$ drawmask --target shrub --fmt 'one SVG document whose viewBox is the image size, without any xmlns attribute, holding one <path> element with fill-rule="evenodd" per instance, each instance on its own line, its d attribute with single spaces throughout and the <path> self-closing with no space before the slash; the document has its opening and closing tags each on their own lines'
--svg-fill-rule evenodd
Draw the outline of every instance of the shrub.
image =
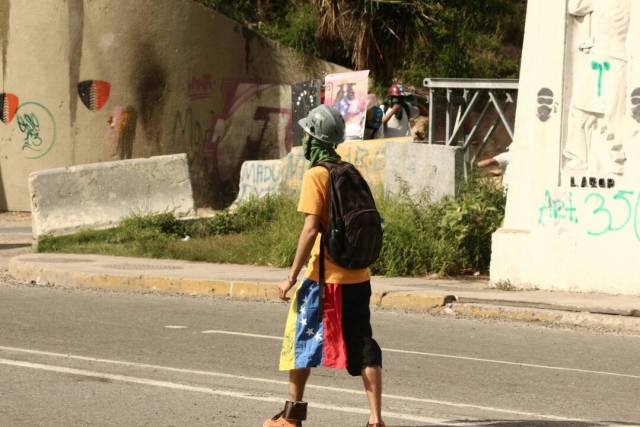
<svg viewBox="0 0 640 427">
<path fill-rule="evenodd" d="M 501 190 L 490 181 L 473 179 L 462 189 L 458 198 L 446 198 L 434 203 L 425 196 L 413 201 L 406 187 L 398 195 L 392 196 L 387 195 L 379 198 L 379 208 L 385 220 L 385 231 L 384 244 L 380 258 L 372 268 L 374 273 L 394 276 L 421 275 L 428 273 L 451 274 L 458 274 L 467 269 L 484 272 L 488 271 L 490 261 L 491 235 L 501 224 L 504 213 L 504 197 Z"/>
<path fill-rule="evenodd" d="M 268 265 L 282 267 L 290 266 L 295 255 L 299 233 L 303 223 L 303 216 L 296 211 L 296 198 L 289 195 L 276 195 L 250 200 L 234 209 L 221 211 L 214 218 L 180 221 L 168 214 L 126 218 L 116 229 L 82 232 L 71 236 L 43 238 L 39 246 L 40 251 L 59 252 L 63 251 L 137 256 L 177 258 L 200 261 Z M 488 270 L 490 260 L 491 234 L 500 226 L 504 213 L 504 195 L 490 180 L 473 179 L 464 187 L 457 198 L 446 198 L 434 203 L 425 195 L 418 198 L 411 197 L 406 184 L 399 195 L 380 194 L 377 198 L 378 206 L 385 221 L 384 242 L 380 258 L 372 267 L 373 273 L 391 276 L 415 276 L 430 273 L 457 274 L 467 269 L 484 272 Z M 188 241 L 180 241 L 185 234 L 193 237 Z"/>
</svg>

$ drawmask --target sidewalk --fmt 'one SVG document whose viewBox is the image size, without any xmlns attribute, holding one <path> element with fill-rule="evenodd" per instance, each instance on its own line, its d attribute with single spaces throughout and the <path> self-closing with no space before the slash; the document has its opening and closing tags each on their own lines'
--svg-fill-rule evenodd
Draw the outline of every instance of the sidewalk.
<svg viewBox="0 0 640 427">
<path fill-rule="evenodd" d="M 377 308 L 416 312 L 425 312 L 485 318 L 528 321 L 567 326 L 584 326 L 616 331 L 640 333 L 640 296 L 622 296 L 588 293 L 536 291 L 503 291 L 492 288 L 486 280 L 434 280 L 426 278 L 393 278 L 373 277 L 372 282 L 373 293 L 372 306 Z M 278 301 L 277 283 L 287 276 L 287 270 L 269 267 L 203 263 L 169 260 L 132 258 L 92 255 L 42 254 L 24 254 L 12 258 L 9 263 L 9 273 L 18 280 L 39 285 L 187 294 L 262 301 Z"/>
</svg>

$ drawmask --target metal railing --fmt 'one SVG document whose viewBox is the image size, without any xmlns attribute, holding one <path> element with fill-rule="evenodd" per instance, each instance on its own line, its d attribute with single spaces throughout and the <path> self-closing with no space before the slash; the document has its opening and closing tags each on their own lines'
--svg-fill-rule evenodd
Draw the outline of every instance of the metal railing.
<svg viewBox="0 0 640 427">
<path fill-rule="evenodd" d="M 453 146 L 461 145 L 465 152 L 465 160 L 472 168 L 498 126 L 502 124 L 513 142 L 514 130 L 514 124 L 507 114 L 510 108 L 515 108 L 519 84 L 517 80 L 469 79 L 424 78 L 423 86 L 428 89 L 429 117 L 428 143 L 432 144 L 437 143 Z M 445 120 L 444 140 L 436 141 L 436 104 L 444 100 Z M 481 127 L 489 124 L 488 120 L 493 120 L 484 135 L 472 160 L 468 159 L 469 146 Z M 491 109 L 497 113 L 492 117 L 488 115 Z M 479 115 L 471 115 L 475 111 L 479 111 Z M 470 130 L 465 133 L 465 128 Z"/>
</svg>

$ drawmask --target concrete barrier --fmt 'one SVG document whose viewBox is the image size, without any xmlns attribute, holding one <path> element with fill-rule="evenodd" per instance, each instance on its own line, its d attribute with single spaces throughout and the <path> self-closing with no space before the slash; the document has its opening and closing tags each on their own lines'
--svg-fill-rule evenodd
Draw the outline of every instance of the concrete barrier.
<svg viewBox="0 0 640 427">
<path fill-rule="evenodd" d="M 84 165 L 65 168 L 58 168 L 32 173 L 29 178 L 29 189 L 31 194 L 33 233 L 35 238 L 45 235 L 58 235 L 71 233 L 84 229 L 109 227 L 115 225 L 124 218 L 136 214 L 145 215 L 157 213 L 171 212 L 178 217 L 195 216 L 194 202 L 186 154 L 173 155 Z"/>
<path fill-rule="evenodd" d="M 463 181 L 464 159 L 462 150 L 456 147 L 415 143 L 399 140 L 373 140 L 371 141 L 348 141 L 338 146 L 338 152 L 346 162 L 353 163 L 367 180 L 372 188 L 377 188 L 397 194 L 405 185 L 411 196 L 415 197 L 427 193 L 434 202 L 444 197 L 455 195 Z M 301 147 L 294 147 L 286 158 L 282 159 L 279 190 L 287 192 L 297 192 L 302 184 L 302 178 L 310 163 L 305 160 Z"/>
<path fill-rule="evenodd" d="M 246 161 L 242 164 L 240 177 L 239 192 L 238 196 L 233 205 L 241 203 L 253 197 L 262 197 L 267 194 L 278 192 L 283 164 L 283 160 L 265 160 L 263 161 Z"/>
</svg>

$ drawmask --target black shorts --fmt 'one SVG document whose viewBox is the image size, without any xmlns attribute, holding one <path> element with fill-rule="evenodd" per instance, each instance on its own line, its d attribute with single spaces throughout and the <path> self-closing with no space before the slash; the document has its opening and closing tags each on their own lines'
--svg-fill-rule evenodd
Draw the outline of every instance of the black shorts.
<svg viewBox="0 0 640 427">
<path fill-rule="evenodd" d="M 342 329 L 347 352 L 347 369 L 350 375 L 359 376 L 363 367 L 374 366 L 382 367 L 382 354 L 379 346 L 372 336 L 372 328 L 370 322 L 370 308 L 371 286 L 369 281 L 359 284 L 341 285 L 342 289 Z"/>
</svg>

